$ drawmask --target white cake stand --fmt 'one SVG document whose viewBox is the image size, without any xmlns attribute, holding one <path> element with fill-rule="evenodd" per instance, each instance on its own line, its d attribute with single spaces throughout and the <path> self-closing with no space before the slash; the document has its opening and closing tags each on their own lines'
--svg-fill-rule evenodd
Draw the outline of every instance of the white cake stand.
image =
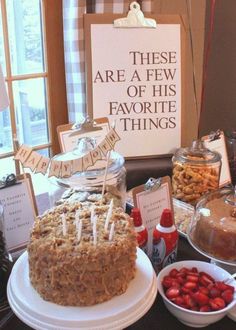
<svg viewBox="0 0 236 330">
<path fill-rule="evenodd" d="M 30 284 L 28 264 L 28 256 L 27 252 L 21 255 L 15 264 L 8 282 L 7 292 L 9 303 L 13 311 L 23 322 L 37 330 L 65 330 L 78 329 L 94 330 L 123 329 L 136 321 L 144 315 L 151 307 L 157 295 L 157 284 L 156 277 L 149 259 L 142 250 L 137 249 L 137 259 L 136 263 L 137 269 L 136 276 L 131 282 L 126 292 L 123 294 L 114 298 L 107 302 L 88 307 L 72 307 L 62 306 L 49 302 L 43 300 Z"/>
</svg>

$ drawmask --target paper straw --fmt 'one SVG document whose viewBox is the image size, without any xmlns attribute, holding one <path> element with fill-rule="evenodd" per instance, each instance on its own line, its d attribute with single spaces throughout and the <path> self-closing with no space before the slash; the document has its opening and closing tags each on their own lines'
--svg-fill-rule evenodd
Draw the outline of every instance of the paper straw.
<svg viewBox="0 0 236 330">
<path fill-rule="evenodd" d="M 110 229 L 109 236 L 109 241 L 112 241 L 114 235 L 114 231 L 115 223 L 113 222 Z"/>
<path fill-rule="evenodd" d="M 104 195 L 106 182 L 108 169 L 109 162 L 110 156 L 110 151 L 108 151 L 106 163 L 106 166 L 104 176 L 102 190 L 101 203 L 102 203 Z"/>
<path fill-rule="evenodd" d="M 109 207 L 106 218 L 105 223 L 105 227 L 104 225 L 105 230 L 108 230 L 109 221 L 111 217 L 113 208 L 113 199 L 112 199 L 109 205 Z"/>
</svg>

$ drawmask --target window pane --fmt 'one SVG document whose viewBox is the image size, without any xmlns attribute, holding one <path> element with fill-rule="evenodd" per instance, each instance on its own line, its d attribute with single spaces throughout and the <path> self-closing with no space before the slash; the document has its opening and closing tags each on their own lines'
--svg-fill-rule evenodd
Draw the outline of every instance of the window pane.
<svg viewBox="0 0 236 330">
<path fill-rule="evenodd" d="M 4 53 L 4 44 L 3 33 L 2 24 L 2 20 L 1 5 L 0 8 L 0 65 L 2 66 L 2 70 L 5 77 L 6 73 L 5 58 Z"/>
<path fill-rule="evenodd" d="M 20 144 L 24 143 L 31 146 L 35 146 L 50 142 L 48 136 L 47 110 L 46 106 L 45 85 L 45 79 L 41 78 L 37 78 L 35 79 L 31 79 L 13 82 L 13 88 L 15 107 L 16 111 L 17 133 Z"/>
<path fill-rule="evenodd" d="M 0 113 L 0 155 L 6 153 L 11 152 L 13 151 L 12 136 L 11 129 L 10 114 L 9 107 L 8 109 L 1 112 Z"/>
<path fill-rule="evenodd" d="M 0 159 L 0 179 L 1 179 L 8 174 L 15 173 L 15 163 L 13 159 L 13 157 L 7 157 L 9 158 Z"/>
<path fill-rule="evenodd" d="M 12 74 L 23 74 L 41 72 L 44 70 L 43 55 L 42 37 L 40 5 L 40 0 L 7 0 L 8 27 L 9 31 L 9 37 L 12 68 Z"/>
</svg>

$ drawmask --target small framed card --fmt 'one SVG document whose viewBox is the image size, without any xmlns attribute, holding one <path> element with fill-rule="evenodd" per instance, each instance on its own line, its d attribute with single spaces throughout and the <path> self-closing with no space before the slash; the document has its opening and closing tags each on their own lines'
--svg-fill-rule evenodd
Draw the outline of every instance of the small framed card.
<svg viewBox="0 0 236 330">
<path fill-rule="evenodd" d="M 212 151 L 215 151 L 221 154 L 221 159 L 222 163 L 221 170 L 219 185 L 219 187 L 222 187 L 226 185 L 231 183 L 231 177 L 228 158 L 226 145 L 225 138 L 223 131 L 217 130 L 219 131 L 213 132 L 213 133 L 203 137 L 203 139 L 205 147 Z"/>
<path fill-rule="evenodd" d="M 137 187 L 133 188 L 132 192 L 133 196 L 134 206 L 140 209 L 141 216 L 143 221 L 143 225 L 147 228 L 148 232 L 148 254 L 151 258 L 152 250 L 152 241 L 153 231 L 155 227 L 160 221 L 161 216 L 163 209 L 167 208 L 171 209 L 173 215 L 173 206 L 171 194 L 171 183 L 170 178 L 167 176 L 162 178 L 154 179 L 152 178 L 148 180 L 146 184 L 141 185 Z"/>
<path fill-rule="evenodd" d="M 102 117 L 104 118 L 100 118 L 94 119 L 97 128 L 101 128 L 97 130 L 87 130 L 87 131 L 83 133 L 78 130 L 77 131 L 72 129 L 72 124 L 61 125 L 57 127 L 57 130 L 60 147 L 62 152 L 69 152 L 73 150 L 76 146 L 79 138 L 86 137 L 94 137 L 98 145 L 103 139 L 104 139 L 110 128 L 108 118 L 106 117 Z"/>
<path fill-rule="evenodd" d="M 30 231 L 33 225 L 35 217 L 37 216 L 37 208 L 30 174 L 27 174 L 22 175 L 18 176 L 16 183 L 12 185 L 6 186 L 0 190 L 0 202 L 2 203 L 4 210 L 4 217 L 3 215 L 4 223 L 4 228 L 3 228 L 6 246 L 8 251 L 14 256 L 18 256 L 26 247 L 29 240 L 30 235 Z"/>
</svg>

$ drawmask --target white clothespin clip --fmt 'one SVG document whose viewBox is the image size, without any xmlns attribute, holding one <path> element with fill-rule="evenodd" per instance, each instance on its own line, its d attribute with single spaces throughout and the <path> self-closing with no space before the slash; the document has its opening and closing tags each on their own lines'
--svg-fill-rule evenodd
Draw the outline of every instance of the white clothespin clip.
<svg viewBox="0 0 236 330">
<path fill-rule="evenodd" d="M 149 28 L 156 28 L 157 25 L 155 20 L 150 18 L 145 18 L 143 13 L 140 8 L 140 5 L 135 1 L 130 4 L 130 9 L 128 13 L 127 17 L 114 20 L 114 27 L 120 27 L 125 28 L 129 27 L 138 28 L 142 27 Z"/>
</svg>

